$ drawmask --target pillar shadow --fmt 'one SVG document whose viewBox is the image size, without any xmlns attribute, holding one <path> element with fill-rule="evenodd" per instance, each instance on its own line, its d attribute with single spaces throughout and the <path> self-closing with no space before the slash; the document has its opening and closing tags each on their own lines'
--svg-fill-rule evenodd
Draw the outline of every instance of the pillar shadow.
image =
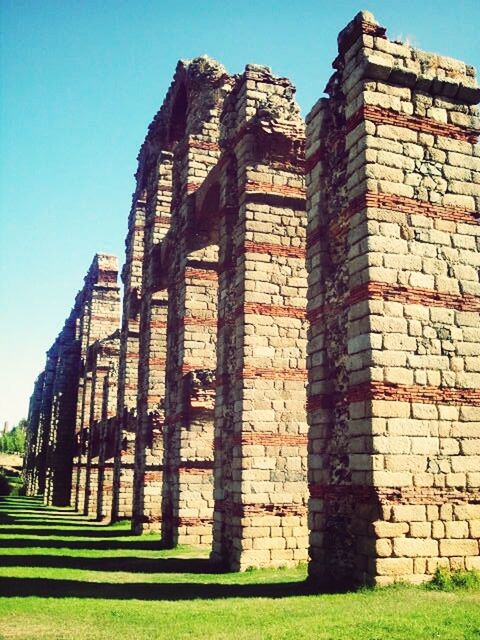
<svg viewBox="0 0 480 640">
<path fill-rule="evenodd" d="M 214 564 L 207 559 L 197 558 L 153 558 L 125 556 L 121 557 L 76 557 L 56 555 L 38 555 L 16 555 L 0 556 L 0 567 L 37 567 L 71 569 L 105 572 L 156 573 L 220 574 L 226 572 L 222 566 Z"/>
<path fill-rule="evenodd" d="M 131 583 L 127 584 L 109 583 L 95 583 L 72 580 L 59 580 L 36 578 L 8 578 L 0 578 L 0 591 L 7 597 L 39 597 L 111 599 L 124 600 L 128 599 L 173 601 L 201 599 L 252 598 L 264 597 L 270 599 L 274 599 L 313 594 L 312 587 L 306 582 L 287 582 L 272 584 L 246 584 L 242 585 L 187 583 Z"/>
<path fill-rule="evenodd" d="M 26 538 L 0 539 L 0 548 L 27 548 L 32 547 L 39 548 L 62 549 L 79 549 L 102 550 L 128 550 L 151 551 L 158 551 L 163 549 L 161 541 L 140 540 L 136 541 L 98 540 L 94 539 L 84 540 L 57 540 L 45 539 L 39 538 Z"/>
<path fill-rule="evenodd" d="M 133 535 L 130 531 L 124 531 L 104 530 L 91 528 L 79 529 L 71 529 L 67 528 L 57 529 L 53 527 L 45 528 L 34 528 L 36 525 L 32 523 L 30 527 L 26 526 L 10 527 L 2 531 L 0 528 L 0 534 L 47 537 L 57 537 L 108 538 L 114 538 L 129 537 Z M 16 520 L 13 524 L 19 524 Z"/>
<path fill-rule="evenodd" d="M 116 540 L 112 538 L 128 535 L 126 531 L 83 531 L 77 528 L 69 531 L 46 527 L 38 538 L 22 537 L 27 532 L 21 527 L 6 527 L 2 532 L 12 537 L 0 539 L 0 548 L 12 549 L 8 555 L 0 553 L 0 567 L 5 568 L 11 567 L 69 569 L 103 572 L 127 572 L 131 574 L 156 574 L 160 580 L 162 574 L 220 575 L 225 572 L 224 567 L 205 558 L 162 558 L 142 557 L 142 552 L 162 550 L 162 544 L 159 539 L 137 538 L 133 540 Z M 195 582 L 194 579 L 176 583 L 165 580 L 161 582 L 124 583 L 110 582 L 91 582 L 84 580 L 18 577 L 2 577 L 0 581 L 0 592 L 5 597 L 82 598 L 126 600 L 130 599 L 168 601 L 203 599 L 249 598 L 265 597 L 271 599 L 310 595 L 318 592 L 318 586 L 305 581 L 287 581 L 275 583 L 222 584 L 218 581 L 209 584 Z M 100 557 L 72 557 L 68 555 L 68 549 L 93 550 L 105 550 L 107 554 Z M 12 550 L 32 547 L 44 550 L 39 553 L 21 554 Z M 138 551 L 136 555 L 111 556 L 107 553 L 117 550 Z M 91 539 L 73 540 L 67 537 L 79 534 L 92 533 Z M 65 539 L 53 540 L 46 538 L 55 531 Z M 63 549 L 62 555 L 49 554 L 47 549 Z"/>
</svg>

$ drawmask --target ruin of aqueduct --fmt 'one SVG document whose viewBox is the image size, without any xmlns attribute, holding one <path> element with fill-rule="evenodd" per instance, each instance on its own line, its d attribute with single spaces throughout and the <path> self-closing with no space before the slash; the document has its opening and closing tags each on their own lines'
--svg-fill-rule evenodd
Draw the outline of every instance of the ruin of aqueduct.
<svg viewBox="0 0 480 640">
<path fill-rule="evenodd" d="M 288 79 L 273 76 L 268 67 L 248 64 L 242 74 L 230 76 L 220 64 L 206 57 L 179 62 L 165 101 L 153 120 L 139 154 L 136 187 L 128 222 L 121 311 L 116 257 L 97 253 L 62 331 L 48 351 L 45 368 L 36 381 L 29 412 L 29 442 L 25 468 L 29 494 L 43 494 L 47 504 L 70 505 L 101 520 L 131 518 L 136 533 L 159 528 L 165 545 L 181 543 L 211 547 L 211 556 L 232 570 L 309 561 L 309 575 L 319 585 L 425 580 L 439 566 L 480 570 L 480 306 L 479 259 L 480 163 L 478 103 L 480 94 L 471 65 L 390 41 L 370 13 L 362 12 L 340 33 L 333 74 L 322 96 L 303 123 Z"/>
</svg>

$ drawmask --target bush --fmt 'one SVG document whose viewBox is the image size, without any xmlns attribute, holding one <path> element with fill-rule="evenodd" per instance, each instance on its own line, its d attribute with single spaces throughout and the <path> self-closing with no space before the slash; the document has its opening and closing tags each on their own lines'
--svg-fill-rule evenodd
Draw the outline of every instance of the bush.
<svg viewBox="0 0 480 640">
<path fill-rule="evenodd" d="M 427 586 L 431 589 L 442 591 L 454 591 L 460 589 L 480 589 L 480 573 L 474 570 L 468 571 L 460 570 L 456 571 L 452 571 L 438 566 L 431 582 Z"/>
<path fill-rule="evenodd" d="M 11 486 L 8 479 L 3 470 L 0 470 L 0 496 L 6 496 L 10 495 L 11 490 Z"/>
<path fill-rule="evenodd" d="M 23 484 L 18 488 L 17 495 L 20 496 L 26 496 L 27 494 L 27 488 L 25 484 Z"/>
<path fill-rule="evenodd" d="M 26 485 L 22 482 L 21 478 L 13 477 L 9 479 L 11 487 L 10 496 L 26 496 Z"/>
</svg>

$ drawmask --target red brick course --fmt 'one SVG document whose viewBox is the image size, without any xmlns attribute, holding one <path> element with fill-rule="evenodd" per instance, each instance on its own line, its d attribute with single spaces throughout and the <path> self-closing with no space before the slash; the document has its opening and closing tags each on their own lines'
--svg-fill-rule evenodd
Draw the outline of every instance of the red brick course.
<svg viewBox="0 0 480 640">
<path fill-rule="evenodd" d="M 366 120 L 381 125 L 392 125 L 406 128 L 423 133 L 438 135 L 475 144 L 478 142 L 479 130 L 468 127 L 463 127 L 459 125 L 443 123 L 424 116 L 410 115 L 398 112 L 392 109 L 388 109 L 369 105 L 364 105 L 352 116 L 348 120 L 346 126 L 346 131 L 349 132 L 356 128 L 360 123 Z"/>
<path fill-rule="evenodd" d="M 276 446 L 306 446 L 308 441 L 308 436 L 300 434 L 280 433 L 248 432 L 244 432 L 233 435 L 233 445 L 253 445 Z"/>
<path fill-rule="evenodd" d="M 296 247 L 277 244 L 261 243 L 249 241 L 244 241 L 243 253 L 255 253 L 268 254 L 274 256 L 283 256 L 291 258 L 305 259 L 305 249 L 302 247 Z"/>
<path fill-rule="evenodd" d="M 390 210 L 407 214 L 423 215 L 429 217 L 452 221 L 458 223 L 475 224 L 479 224 L 479 220 L 474 217 L 475 212 L 466 210 L 459 207 L 441 205 L 399 195 L 383 193 L 366 192 L 365 194 L 351 201 L 345 214 L 350 217 L 366 208 L 371 207 Z"/>
<path fill-rule="evenodd" d="M 427 306 L 448 308 L 466 312 L 475 312 L 480 311 L 480 298 L 469 294 L 454 294 L 421 288 L 408 287 L 381 282 L 367 282 L 355 288 L 335 304 L 318 306 L 307 311 L 307 318 L 311 324 L 322 320 L 324 316 L 363 301 L 375 299 Z"/>
<path fill-rule="evenodd" d="M 309 483 L 310 498 L 326 500 L 343 500 L 351 498 L 358 502 L 377 502 L 381 504 L 434 505 L 471 503 L 476 504 L 480 501 L 480 490 L 476 488 L 419 487 L 412 486 L 396 487 L 378 487 L 371 485 L 359 485 L 345 484 L 341 485 Z"/>
<path fill-rule="evenodd" d="M 345 400 L 349 403 L 365 401 L 380 400 L 428 404 L 438 404 L 480 406 L 480 389 L 468 388 L 439 387 L 424 385 L 404 385 L 373 381 L 351 386 L 345 393 L 318 394 L 310 396 L 307 401 L 308 410 L 312 412 L 319 409 L 330 409 L 339 401 Z"/>
</svg>

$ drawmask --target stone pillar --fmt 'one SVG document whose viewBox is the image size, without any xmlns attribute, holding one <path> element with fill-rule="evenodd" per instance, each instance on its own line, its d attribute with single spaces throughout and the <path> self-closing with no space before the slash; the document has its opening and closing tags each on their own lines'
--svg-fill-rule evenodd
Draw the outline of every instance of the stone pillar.
<svg viewBox="0 0 480 640">
<path fill-rule="evenodd" d="M 170 289 L 167 384 L 165 442 L 166 454 L 162 531 L 166 544 L 172 543 L 202 545 L 210 545 L 212 540 L 213 493 L 213 417 L 215 390 L 214 375 L 216 360 L 216 320 L 217 298 L 216 247 L 209 247 L 191 254 L 181 267 L 177 281 Z"/>
<path fill-rule="evenodd" d="M 88 349 L 94 342 L 111 334 L 118 328 L 119 320 L 119 288 L 117 284 L 118 265 L 115 257 L 103 254 L 96 254 L 85 280 L 85 286 L 81 293 L 81 308 L 78 326 L 81 362 L 80 367 L 80 380 L 78 393 L 76 434 L 77 444 L 77 455 L 74 461 L 74 481 L 72 491 L 72 501 L 77 510 L 84 509 L 88 477 L 87 471 L 89 452 L 90 426 L 92 391 L 92 359 Z"/>
<path fill-rule="evenodd" d="M 103 401 L 104 381 L 108 371 L 108 364 L 104 363 L 100 364 L 98 354 L 94 350 L 97 343 L 93 343 L 89 348 L 89 358 L 92 367 L 91 376 L 91 396 L 89 406 L 90 410 L 88 424 L 88 430 L 87 449 L 85 453 L 85 479 L 84 502 L 81 507 L 85 515 L 91 515 L 96 512 L 96 507 L 98 487 L 98 461 L 100 444 L 99 423 L 101 420 L 101 416 Z"/>
<path fill-rule="evenodd" d="M 118 363 L 119 347 L 118 331 L 112 335 L 95 342 L 89 348 L 89 355 L 92 365 L 92 392 L 90 404 L 89 435 L 89 445 L 87 454 L 86 475 L 86 485 L 84 511 L 86 515 L 98 514 L 99 508 L 98 503 L 100 494 L 105 493 L 101 482 L 104 476 L 105 448 L 101 449 L 105 438 L 104 432 L 105 422 L 108 418 L 108 404 L 111 404 L 110 389 L 112 382 L 116 385 L 117 380 L 111 380 L 112 364 Z M 100 466 L 102 466 L 102 474 L 100 474 Z"/>
<path fill-rule="evenodd" d="M 112 512 L 112 521 L 132 517 L 135 437 L 137 418 L 136 414 L 137 406 L 139 347 L 140 302 L 142 293 L 142 270 L 144 247 L 145 207 L 145 192 L 135 195 L 129 218 L 128 234 L 126 241 L 126 259 L 122 272 L 122 278 L 124 289 L 121 336 L 120 342 L 119 379 L 117 407 L 118 432 L 116 436 Z"/>
<path fill-rule="evenodd" d="M 305 408 L 306 350 L 305 296 L 306 292 L 305 251 L 305 199 L 303 176 L 303 127 L 293 97 L 294 89 L 288 80 L 274 77 L 268 68 L 248 65 L 227 99 L 223 112 L 224 134 L 221 145 L 234 154 L 238 205 L 225 208 L 220 234 L 220 303 L 217 381 L 215 457 L 215 517 L 213 559 L 226 561 L 233 571 L 251 566 L 274 566 L 297 563 L 307 557 L 306 462 L 307 429 Z"/>
<path fill-rule="evenodd" d="M 57 369 L 53 391 L 54 399 L 50 435 L 51 450 L 50 463 L 50 475 L 46 495 L 46 503 L 58 506 L 68 506 L 70 502 L 72 483 L 72 472 L 74 449 L 74 441 L 80 353 L 76 332 L 76 308 L 74 308 L 57 340 L 58 348 L 58 356 Z"/>
<path fill-rule="evenodd" d="M 82 417 L 81 428 L 78 437 L 78 445 L 79 443 L 78 456 L 76 499 L 75 508 L 78 512 L 84 510 L 87 485 L 87 470 L 90 432 L 89 431 L 89 418 L 91 410 L 92 380 L 92 371 L 84 370 L 82 390 L 83 394 L 82 403 Z"/>
<path fill-rule="evenodd" d="M 214 374 L 216 362 L 216 349 L 217 269 L 218 247 L 199 232 L 185 227 L 193 204 L 186 192 L 179 208 L 172 235 L 176 240 L 169 253 L 169 244 L 165 248 L 165 263 L 170 264 L 168 322 L 167 363 L 164 439 L 164 474 L 162 512 L 162 535 L 166 544 L 210 545 L 212 540 L 213 501 L 213 444 Z M 207 151 L 191 139 L 184 150 L 185 155 L 176 162 L 183 165 L 183 180 L 190 184 L 190 175 L 198 175 L 199 167 L 203 166 L 205 175 L 215 159 L 209 147 Z M 176 152 L 182 154 L 182 148 Z"/>
<path fill-rule="evenodd" d="M 475 146 L 479 124 L 474 105 L 480 97 L 472 68 L 449 58 L 428 54 L 386 39 L 385 32 L 369 13 L 360 13 L 339 36 L 339 56 L 333 65 L 337 70 L 327 87 L 328 99 L 321 100 L 308 117 L 307 150 L 309 221 L 309 315 L 311 322 L 309 374 L 311 552 L 310 575 L 319 584 L 370 581 L 380 585 L 398 580 L 423 581 L 440 565 L 454 569 L 479 567 L 477 521 L 479 514 L 478 434 L 475 430 L 480 416 L 478 330 L 480 288 L 476 271 L 478 247 L 475 243 L 480 199 L 478 150 Z"/>
<path fill-rule="evenodd" d="M 37 454 L 37 474 L 36 485 L 34 493 L 44 496 L 47 484 L 47 460 L 49 449 L 51 420 L 52 416 L 53 394 L 57 364 L 57 346 L 55 343 L 47 353 L 47 358 L 46 362 L 43 386 L 36 446 Z"/>
<path fill-rule="evenodd" d="M 84 425 L 84 417 L 89 410 L 89 406 L 85 403 L 90 401 L 91 391 L 90 385 L 87 381 L 86 361 L 88 345 L 89 325 L 89 306 L 90 302 L 86 291 L 84 291 L 84 298 L 82 301 L 77 330 L 80 347 L 80 355 L 79 378 L 77 397 L 76 424 L 75 427 L 75 445 L 73 469 L 71 503 L 78 512 L 84 498 L 84 478 L 84 469 L 82 459 L 85 448 L 84 440 L 85 436 Z"/>
<path fill-rule="evenodd" d="M 166 544 L 184 543 L 210 545 L 212 537 L 213 493 L 213 372 L 215 367 L 217 251 L 216 239 L 194 225 L 195 194 L 218 159 L 220 151 L 218 145 L 218 124 L 224 98 L 230 89 L 231 80 L 222 66 L 207 57 L 202 57 L 179 63 L 165 106 L 169 121 L 167 138 L 173 152 L 171 227 L 162 244 L 161 255 L 163 277 L 168 285 L 168 324 L 164 438 L 164 471 L 162 509 L 162 536 Z M 168 111 L 167 100 L 173 107 Z"/>
<path fill-rule="evenodd" d="M 109 520 L 111 516 L 112 506 L 114 463 L 114 436 L 116 429 L 115 419 L 117 408 L 118 371 L 119 348 L 119 332 L 117 332 L 110 351 L 110 365 L 104 381 L 102 417 L 100 431 L 98 470 L 97 507 L 97 520 Z"/>
<path fill-rule="evenodd" d="M 138 401 L 137 412 L 138 417 L 135 450 L 135 466 L 133 512 L 133 530 L 137 533 L 160 528 L 163 472 L 163 435 L 168 297 L 161 278 L 162 268 L 160 257 L 161 242 L 169 229 L 170 221 L 172 154 L 162 150 L 153 165 L 155 169 L 148 178 L 145 235 L 144 239 L 143 288 L 140 316 Z"/>
<path fill-rule="evenodd" d="M 36 494 L 37 490 L 38 469 L 37 456 L 37 448 L 40 420 L 42 396 L 45 375 L 43 371 L 36 379 L 33 393 L 31 397 L 29 406 L 27 438 L 26 445 L 26 451 L 24 465 L 26 491 L 27 495 L 32 496 Z"/>
</svg>

